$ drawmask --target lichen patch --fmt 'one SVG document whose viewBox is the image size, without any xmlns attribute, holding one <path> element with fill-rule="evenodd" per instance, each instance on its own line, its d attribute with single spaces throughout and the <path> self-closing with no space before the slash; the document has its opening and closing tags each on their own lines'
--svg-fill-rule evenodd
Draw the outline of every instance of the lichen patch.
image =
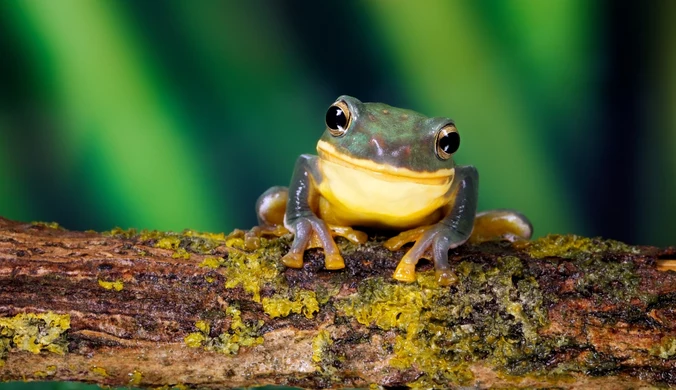
<svg viewBox="0 0 676 390">
<path fill-rule="evenodd" d="M 547 315 L 537 281 L 527 273 L 522 261 L 515 257 L 503 257 L 493 266 L 464 262 L 458 265 L 458 284 L 451 289 L 437 286 L 432 271 L 418 273 L 416 283 L 404 284 L 381 278 L 366 279 L 360 282 L 357 293 L 336 303 L 336 307 L 345 315 L 364 325 L 395 331 L 394 356 L 389 363 L 392 367 L 400 369 L 415 369 L 425 374 L 408 386 L 419 388 L 428 388 L 450 383 L 466 384 L 474 377 L 468 363 L 489 359 L 494 365 L 506 369 L 512 361 L 523 359 L 534 352 L 536 345 L 541 342 L 537 330 L 547 323 Z"/>
<path fill-rule="evenodd" d="M 4 359 L 11 350 L 27 351 L 36 354 L 46 351 L 59 354 L 65 354 L 67 351 L 67 342 L 65 336 L 66 331 L 70 328 L 70 314 L 57 314 L 49 312 L 47 313 L 32 313 L 18 314 L 13 317 L 4 317 L 0 318 L 0 366 L 4 364 Z"/>
<path fill-rule="evenodd" d="M 226 315 L 231 318 L 230 329 L 216 337 L 210 337 L 210 325 L 205 321 L 200 320 L 196 322 L 195 326 L 199 331 L 188 334 L 184 339 L 185 344 L 192 348 L 197 348 L 201 347 L 209 351 L 213 351 L 230 355 L 234 355 L 238 353 L 241 347 L 249 347 L 262 344 L 264 340 L 259 331 L 263 324 L 262 319 L 254 323 L 248 321 L 244 321 L 241 316 L 241 312 L 237 305 L 230 305 L 226 310 Z"/>
</svg>

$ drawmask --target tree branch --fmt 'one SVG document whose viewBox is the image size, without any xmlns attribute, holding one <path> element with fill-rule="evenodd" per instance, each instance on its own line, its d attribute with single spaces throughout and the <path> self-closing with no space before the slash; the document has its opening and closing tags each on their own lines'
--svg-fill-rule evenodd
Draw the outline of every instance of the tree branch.
<svg viewBox="0 0 676 390">
<path fill-rule="evenodd" d="M 676 255 L 675 248 L 630 247 L 617 242 L 568 236 L 552 236 L 526 244 L 492 243 L 462 246 L 449 254 L 459 281 L 453 287 L 437 288 L 431 264 L 419 264 L 417 283 L 401 284 L 390 277 L 404 251 L 390 252 L 382 247 L 382 236 L 358 246 L 338 240 L 348 268 L 340 271 L 324 271 L 322 250 L 306 251 L 304 269 L 286 269 L 277 262 L 290 243 L 290 237 L 263 239 L 258 250 L 247 250 L 240 231 L 228 236 L 187 231 L 180 234 L 115 230 L 104 234 L 68 231 L 49 224 L 23 224 L 0 218 L 0 380 L 39 380 L 84 381 L 102 385 L 150 387 L 168 385 L 217 388 L 275 384 L 315 388 L 385 386 L 437 387 L 556 386 L 563 388 L 611 388 L 646 385 L 676 385 L 676 272 L 657 270 L 658 261 L 665 270 Z"/>
</svg>

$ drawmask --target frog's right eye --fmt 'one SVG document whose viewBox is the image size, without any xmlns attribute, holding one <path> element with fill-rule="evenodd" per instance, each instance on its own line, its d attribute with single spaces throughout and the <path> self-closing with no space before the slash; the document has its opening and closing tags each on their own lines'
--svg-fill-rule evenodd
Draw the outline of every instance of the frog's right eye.
<svg viewBox="0 0 676 390">
<path fill-rule="evenodd" d="M 349 127 L 352 117 L 349 108 L 345 102 L 341 100 L 331 105 L 327 111 L 325 120 L 329 131 L 333 136 L 339 137 L 345 134 Z"/>
</svg>

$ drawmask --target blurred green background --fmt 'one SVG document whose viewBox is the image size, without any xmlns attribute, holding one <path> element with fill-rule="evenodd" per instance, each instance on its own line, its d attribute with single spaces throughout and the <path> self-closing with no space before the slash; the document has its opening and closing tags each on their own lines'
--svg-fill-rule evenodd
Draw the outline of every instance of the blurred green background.
<svg viewBox="0 0 676 390">
<path fill-rule="evenodd" d="M 477 166 L 481 176 L 480 209 L 507 207 L 521 210 L 533 220 L 536 234 L 573 233 L 614 238 L 633 244 L 676 245 L 676 1 L 630 2 L 572 0 L 458 1 L 200 1 L 4 0 L 0 6 L 0 215 L 17 220 L 56 221 L 67 228 L 105 230 L 116 226 L 168 230 L 226 231 L 253 226 L 256 196 L 272 185 L 287 185 L 296 156 L 311 152 L 324 127 L 325 110 L 341 93 L 416 110 L 431 116 L 454 117 L 463 139 L 456 160 Z"/>
</svg>

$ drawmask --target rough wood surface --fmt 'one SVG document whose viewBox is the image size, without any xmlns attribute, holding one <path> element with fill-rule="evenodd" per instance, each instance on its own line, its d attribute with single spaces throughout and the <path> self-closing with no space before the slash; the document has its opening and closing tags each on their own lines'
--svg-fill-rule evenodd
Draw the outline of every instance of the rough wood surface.
<svg viewBox="0 0 676 390">
<path fill-rule="evenodd" d="M 405 285 L 389 279 L 403 251 L 389 253 L 377 239 L 359 247 L 340 241 L 348 268 L 339 272 L 322 270 L 322 250 L 308 250 L 302 270 L 285 269 L 275 264 L 290 238 L 271 239 L 252 255 L 239 239 L 220 236 L 141 234 L 117 231 L 107 234 L 69 231 L 49 225 L 19 223 L 0 218 L 0 380 L 40 380 L 83 381 L 111 386 L 175 386 L 220 388 L 274 384 L 313 388 L 387 386 L 438 387 L 485 387 L 636 388 L 647 385 L 676 386 L 676 272 L 656 270 L 657 260 L 676 258 L 675 248 L 629 247 L 615 243 L 564 236 L 519 246 L 503 243 L 468 244 L 449 253 L 460 280 L 455 287 L 435 288 L 429 263 L 418 265 L 419 282 Z M 30 314 L 68 314 L 70 328 L 58 330 L 48 318 Z"/>
</svg>

